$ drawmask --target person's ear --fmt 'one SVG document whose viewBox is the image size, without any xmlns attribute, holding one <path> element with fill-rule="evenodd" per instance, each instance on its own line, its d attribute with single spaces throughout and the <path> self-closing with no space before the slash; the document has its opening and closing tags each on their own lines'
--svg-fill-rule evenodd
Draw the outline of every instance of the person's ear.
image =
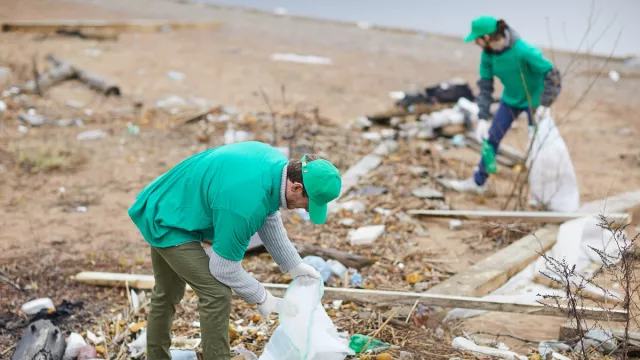
<svg viewBox="0 0 640 360">
<path fill-rule="evenodd" d="M 298 194 L 302 194 L 303 186 L 301 183 L 297 183 L 297 182 L 292 184 L 291 189 L 292 192 Z"/>
</svg>

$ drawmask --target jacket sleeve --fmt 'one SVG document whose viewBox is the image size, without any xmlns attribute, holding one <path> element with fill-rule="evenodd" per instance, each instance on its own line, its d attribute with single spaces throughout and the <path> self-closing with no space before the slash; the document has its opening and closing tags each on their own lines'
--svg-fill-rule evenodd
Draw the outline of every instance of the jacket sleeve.
<svg viewBox="0 0 640 360">
<path fill-rule="evenodd" d="M 478 118 L 482 120 L 488 120 L 490 113 L 490 105 L 491 105 L 494 88 L 493 83 L 493 79 L 494 75 L 492 65 L 489 54 L 483 52 L 481 56 L 480 69 L 479 68 L 480 79 L 477 83 L 479 89 L 479 93 L 477 101 L 479 108 Z"/>
<path fill-rule="evenodd" d="M 302 260 L 293 245 L 288 238 L 287 233 L 282 221 L 279 210 L 273 214 L 266 217 L 264 225 L 257 231 L 265 247 L 279 267 L 282 272 L 287 272 L 300 263 Z"/>
<path fill-rule="evenodd" d="M 262 302 L 266 296 L 266 292 L 263 285 L 247 272 L 242 266 L 242 262 L 228 260 L 218 255 L 211 246 L 205 246 L 205 251 L 209 257 L 209 269 L 214 278 L 230 288 L 244 300 L 249 304 L 253 304 Z"/>
</svg>

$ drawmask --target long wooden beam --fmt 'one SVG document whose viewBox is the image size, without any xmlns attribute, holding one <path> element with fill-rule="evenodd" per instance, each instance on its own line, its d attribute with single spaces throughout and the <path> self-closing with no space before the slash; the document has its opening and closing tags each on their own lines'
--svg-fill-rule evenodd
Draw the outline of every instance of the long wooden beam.
<svg viewBox="0 0 640 360">
<path fill-rule="evenodd" d="M 553 212 L 519 211 L 461 210 L 409 210 L 406 214 L 439 218 L 453 218 L 467 220 L 498 221 L 511 221 L 530 222 L 553 223 L 561 223 L 583 217 L 593 216 L 598 217 L 599 215 L 595 213 L 575 213 Z M 606 215 L 607 220 L 621 222 L 630 223 L 632 218 L 631 213 L 611 213 Z"/>
<path fill-rule="evenodd" d="M 462 308 L 504 312 L 564 317 L 567 309 L 539 304 L 512 303 L 500 301 L 489 301 L 473 297 L 428 294 L 424 293 L 393 291 L 367 290 L 359 289 L 324 287 L 324 293 L 327 298 L 345 300 L 366 303 L 383 303 L 412 304 L 417 300 L 426 305 L 450 308 Z M 127 282 L 129 287 L 143 289 L 152 289 L 155 282 L 152 275 L 143 275 L 97 272 L 80 272 L 75 277 L 75 281 L 95 285 L 124 287 Z M 605 310 L 597 308 L 580 307 L 586 319 L 610 319 L 614 321 L 620 321 L 625 318 L 626 312 L 619 310 Z M 277 296 L 283 296 L 288 286 L 284 284 L 264 284 L 265 288 Z"/>
<path fill-rule="evenodd" d="M 30 20 L 16 21 L 7 21 L 2 23 L 2 32 L 24 32 L 47 33 L 55 33 L 59 31 L 89 30 L 93 31 L 100 30 L 106 30 L 116 32 L 158 32 L 166 30 L 190 30 L 217 29 L 221 27 L 221 23 L 208 21 L 204 22 L 191 22 L 159 20 L 144 20 L 134 19 L 123 21 L 91 20 L 50 20 L 34 21 Z"/>
</svg>

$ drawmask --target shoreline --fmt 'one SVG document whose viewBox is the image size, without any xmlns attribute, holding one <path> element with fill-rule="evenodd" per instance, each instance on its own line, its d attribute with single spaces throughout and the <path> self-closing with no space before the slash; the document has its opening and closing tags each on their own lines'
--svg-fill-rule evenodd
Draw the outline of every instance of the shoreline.
<svg viewBox="0 0 640 360">
<path fill-rule="evenodd" d="M 288 14 L 278 14 L 270 11 L 237 5 L 216 4 L 197 0 L 169 0 L 180 4 L 197 5 L 226 10 L 239 10 L 251 14 L 268 15 L 275 18 L 287 17 L 298 20 L 344 26 L 361 28 L 363 30 L 374 30 L 382 32 L 403 35 L 408 35 L 438 38 L 446 41 L 461 42 L 463 37 L 447 34 L 392 26 L 378 25 L 371 23 L 366 23 L 367 27 L 361 27 L 359 22 L 313 17 L 304 15 Z M 617 56 L 567 50 L 561 50 L 542 46 L 534 44 L 544 51 L 561 55 L 577 57 L 579 59 L 590 59 L 620 63 L 640 57 L 633 55 Z"/>
</svg>

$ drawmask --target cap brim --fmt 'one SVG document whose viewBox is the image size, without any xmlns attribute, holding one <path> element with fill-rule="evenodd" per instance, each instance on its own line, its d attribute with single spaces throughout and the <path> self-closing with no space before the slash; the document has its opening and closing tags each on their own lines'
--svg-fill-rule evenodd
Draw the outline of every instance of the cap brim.
<svg viewBox="0 0 640 360">
<path fill-rule="evenodd" d="M 464 42 L 468 43 L 473 41 L 479 37 L 480 36 L 472 32 L 464 38 Z"/>
<path fill-rule="evenodd" d="M 309 216 L 311 221 L 315 224 L 319 225 L 325 223 L 327 216 L 327 211 L 328 207 L 326 203 L 324 204 L 319 204 L 315 202 L 309 198 Z"/>
</svg>

